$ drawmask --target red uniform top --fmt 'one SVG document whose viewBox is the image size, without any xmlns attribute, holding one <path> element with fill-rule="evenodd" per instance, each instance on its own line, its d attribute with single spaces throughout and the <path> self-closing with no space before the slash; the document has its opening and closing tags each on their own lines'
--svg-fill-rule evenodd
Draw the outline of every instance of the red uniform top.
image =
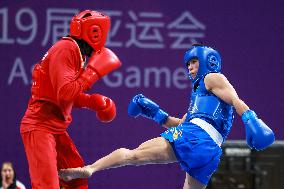
<svg viewBox="0 0 284 189">
<path fill-rule="evenodd" d="M 84 62 L 78 45 L 72 38 L 64 38 L 59 41 L 50 48 L 39 64 L 36 64 L 33 73 L 32 96 L 29 102 L 28 107 L 22 120 L 20 131 L 22 133 L 34 130 L 40 130 L 55 133 L 60 133 L 64 132 L 72 120 L 71 113 L 72 107 L 80 95 L 83 89 L 77 79 L 83 69 Z"/>
</svg>

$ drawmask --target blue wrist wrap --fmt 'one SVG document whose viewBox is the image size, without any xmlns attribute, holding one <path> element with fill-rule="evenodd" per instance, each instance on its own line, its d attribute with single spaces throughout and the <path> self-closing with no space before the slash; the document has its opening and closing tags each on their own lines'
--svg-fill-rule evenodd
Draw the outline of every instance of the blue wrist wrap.
<svg viewBox="0 0 284 189">
<path fill-rule="evenodd" d="M 242 115 L 242 121 L 246 124 L 250 118 L 251 120 L 252 118 L 257 119 L 257 116 L 255 112 L 251 110 L 249 110 L 245 111 Z"/>
<path fill-rule="evenodd" d="M 158 111 L 153 118 L 153 120 L 160 124 L 160 125 L 164 124 L 167 120 L 168 116 L 168 115 L 169 114 L 164 111 L 160 109 Z"/>
</svg>

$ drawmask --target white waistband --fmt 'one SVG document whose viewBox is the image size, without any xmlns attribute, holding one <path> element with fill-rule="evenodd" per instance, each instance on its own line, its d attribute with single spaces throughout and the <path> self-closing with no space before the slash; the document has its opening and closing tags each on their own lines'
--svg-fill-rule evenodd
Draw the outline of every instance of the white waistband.
<svg viewBox="0 0 284 189">
<path fill-rule="evenodd" d="M 221 134 L 209 123 L 204 120 L 203 120 L 199 118 L 194 118 L 190 120 L 190 122 L 195 124 L 196 125 L 197 125 L 207 132 L 209 135 L 218 146 L 221 147 L 223 140 L 223 138 Z"/>
</svg>

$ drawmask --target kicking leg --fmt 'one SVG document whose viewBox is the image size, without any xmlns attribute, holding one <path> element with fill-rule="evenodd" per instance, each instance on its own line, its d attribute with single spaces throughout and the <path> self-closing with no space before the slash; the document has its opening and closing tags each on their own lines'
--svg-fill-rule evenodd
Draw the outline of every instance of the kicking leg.
<svg viewBox="0 0 284 189">
<path fill-rule="evenodd" d="M 121 148 L 98 160 L 94 163 L 92 165 L 86 166 L 82 168 L 64 169 L 59 172 L 60 177 L 65 180 L 69 180 L 77 178 L 86 178 L 91 176 L 95 172 L 100 171 L 106 169 L 119 167 L 127 165 L 136 165 L 136 166 L 148 164 L 160 164 L 176 162 L 177 161 L 175 155 L 169 142 L 162 137 L 158 137 L 147 141 L 141 144 L 137 149 L 131 150 L 125 148 Z"/>
<path fill-rule="evenodd" d="M 204 185 L 192 177 L 187 173 L 186 174 L 186 178 L 184 184 L 183 189 L 205 189 L 206 187 L 206 185 Z"/>
</svg>

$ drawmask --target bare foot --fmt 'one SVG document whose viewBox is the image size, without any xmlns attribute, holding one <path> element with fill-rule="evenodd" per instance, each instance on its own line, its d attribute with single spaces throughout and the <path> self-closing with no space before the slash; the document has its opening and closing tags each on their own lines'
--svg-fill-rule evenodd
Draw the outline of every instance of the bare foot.
<svg viewBox="0 0 284 189">
<path fill-rule="evenodd" d="M 71 168 L 65 169 L 61 169 L 59 172 L 59 177 L 65 181 L 69 181 L 73 179 L 80 178 L 87 178 L 91 176 L 93 172 L 91 168 L 88 166 L 84 166 L 86 167 Z"/>
</svg>

